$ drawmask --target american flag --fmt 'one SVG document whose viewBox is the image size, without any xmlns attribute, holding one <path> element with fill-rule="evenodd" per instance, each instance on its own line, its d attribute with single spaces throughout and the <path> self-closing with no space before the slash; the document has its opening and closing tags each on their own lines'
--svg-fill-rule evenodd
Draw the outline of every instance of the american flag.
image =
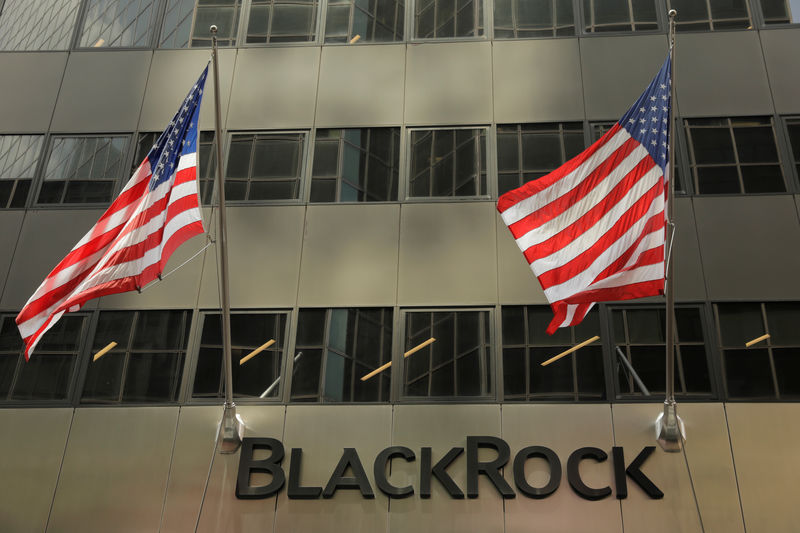
<svg viewBox="0 0 800 533">
<path fill-rule="evenodd" d="M 667 193 L 671 94 L 670 61 L 669 57 L 646 90 L 618 122 L 596 142 L 580 154 L 549 174 L 501 196 L 497 208 L 540 283 L 555 315 L 547 330 L 551 334 L 558 328 L 578 324 L 597 301 L 622 300 L 663 294 L 665 278 L 665 206 Z"/>
<path fill-rule="evenodd" d="M 197 193 L 197 144 L 199 109 L 208 69 L 207 66 L 177 112 L 119 195 L 100 219 L 45 279 L 15 319 L 25 344 L 25 355 L 27 360 L 40 339 L 65 313 L 79 310 L 86 301 L 106 295 L 140 289 L 160 276 L 174 250 L 188 239 L 204 232 Z"/>
</svg>

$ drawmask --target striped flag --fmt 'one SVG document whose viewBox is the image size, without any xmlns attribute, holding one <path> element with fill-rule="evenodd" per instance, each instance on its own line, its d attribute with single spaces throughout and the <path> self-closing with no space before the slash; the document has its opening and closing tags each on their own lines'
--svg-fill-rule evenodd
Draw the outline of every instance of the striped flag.
<svg viewBox="0 0 800 533">
<path fill-rule="evenodd" d="M 120 194 L 100 219 L 45 279 L 15 319 L 25 344 L 25 355 L 27 360 L 40 339 L 65 313 L 79 310 L 86 301 L 106 295 L 140 289 L 160 276 L 174 250 L 188 239 L 204 232 L 197 193 L 197 144 L 199 109 L 208 69 L 207 66 L 178 111 Z"/>
<path fill-rule="evenodd" d="M 500 197 L 497 208 L 542 287 L 555 315 L 547 330 L 550 335 L 558 328 L 579 324 L 596 302 L 628 299 L 663 294 L 665 277 L 665 210 L 668 176 L 670 116 L 670 61 L 669 57 L 647 89 L 621 119 L 594 144 L 556 170 Z"/>
</svg>

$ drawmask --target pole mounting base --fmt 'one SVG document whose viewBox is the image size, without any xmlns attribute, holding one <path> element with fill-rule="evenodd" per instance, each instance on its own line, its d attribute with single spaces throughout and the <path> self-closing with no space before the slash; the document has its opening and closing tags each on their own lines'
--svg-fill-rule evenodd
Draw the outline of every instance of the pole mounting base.
<svg viewBox="0 0 800 533">
<path fill-rule="evenodd" d="M 667 452 L 681 452 L 686 435 L 684 424 L 681 418 L 676 414 L 676 401 L 667 399 L 664 403 L 664 411 L 660 413 L 655 422 L 656 435 L 657 441 L 661 448 Z"/>
<path fill-rule="evenodd" d="M 231 454 L 237 452 L 241 444 L 245 427 L 241 419 L 236 413 L 236 407 L 234 403 L 229 404 L 225 404 L 219 435 L 220 443 L 220 454 Z"/>
</svg>

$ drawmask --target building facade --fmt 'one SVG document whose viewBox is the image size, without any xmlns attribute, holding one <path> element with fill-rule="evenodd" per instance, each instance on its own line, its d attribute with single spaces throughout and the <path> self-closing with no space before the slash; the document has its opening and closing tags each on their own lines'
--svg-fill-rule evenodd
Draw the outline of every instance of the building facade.
<svg viewBox="0 0 800 533">
<path fill-rule="evenodd" d="M 0 531 L 490 532 L 796 531 L 800 516 L 794 502 L 800 359 L 800 4 L 794 0 L 0 0 L 0 428 Z M 659 298 L 597 305 L 581 325 L 545 335 L 552 311 L 494 206 L 500 194 L 547 173 L 591 144 L 633 104 L 667 56 L 667 9 L 678 9 L 673 144 L 676 155 L 676 393 L 688 437 L 683 454 L 654 451 L 639 467 L 664 495 L 654 499 L 632 476 L 614 476 L 655 440 L 653 425 L 664 395 L 664 301 Z M 210 24 L 219 25 L 223 166 L 228 204 L 234 361 L 274 339 L 261 353 L 234 369 L 234 395 L 249 437 L 282 441 L 287 487 L 263 500 L 236 498 L 240 454 L 220 455 L 215 445 L 223 395 L 217 266 L 213 87 L 207 83 L 200 124 L 200 191 L 208 236 L 195 237 L 175 253 L 162 280 L 139 292 L 100 298 L 61 320 L 26 364 L 13 319 L 45 276 L 90 228 L 130 176 L 210 58 Z M 290 497 L 292 487 L 326 487 L 347 448 L 355 448 L 375 498 L 344 486 L 313 500 Z M 468 479 L 480 462 L 503 456 L 503 450 L 467 437 L 496 437 L 508 444 L 510 454 L 501 474 L 516 497 L 504 497 L 489 473 Z M 376 463 L 393 486 L 414 488 L 410 498 L 391 497 L 379 488 L 375 457 L 392 445 L 415 453 Z M 442 467 L 465 497 L 457 498 L 436 473 L 425 498 L 424 477 L 453 448 L 465 449 Z M 544 369 L 538 363 L 596 334 L 601 340 Z M 514 458 L 530 446 L 546 447 L 561 461 L 532 450 L 515 481 Z M 580 496 L 571 468 L 588 488 L 608 490 L 594 500 Z M 533 498 L 523 485 L 544 490 L 564 470 L 556 490 Z M 262 487 L 273 478 L 256 470 L 244 485 Z M 629 361 L 650 391 L 645 395 L 620 359 Z M 589 446 L 605 453 L 574 460 L 572 453 Z M 91 356 L 113 341 L 118 346 L 96 361 Z M 391 361 L 391 368 L 363 381 L 361 377 Z M 344 478 L 362 479 L 351 465 Z"/>
</svg>

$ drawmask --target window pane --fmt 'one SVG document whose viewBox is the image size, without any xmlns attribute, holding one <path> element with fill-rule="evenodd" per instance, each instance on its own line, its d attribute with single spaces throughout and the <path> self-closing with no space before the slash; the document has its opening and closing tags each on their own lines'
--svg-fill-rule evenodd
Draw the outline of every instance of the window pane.
<svg viewBox="0 0 800 533">
<path fill-rule="evenodd" d="M 800 380 L 797 379 L 800 374 L 800 348 L 796 347 L 790 348 L 778 348 L 772 350 L 774 361 L 780 396 L 781 400 L 796 399 L 800 396 Z"/>
<path fill-rule="evenodd" d="M 236 44 L 236 36 L 241 5 L 241 0 L 213 0 L 209 1 L 201 0 L 195 11 L 194 27 L 190 46 L 211 47 L 211 36 L 209 29 L 211 25 L 216 25 L 218 29 L 217 37 L 219 46 L 232 46 Z"/>
<path fill-rule="evenodd" d="M 760 304 L 754 303 L 730 303 L 728 304 L 718 304 L 717 306 L 722 346 L 743 347 L 748 341 L 765 334 Z"/>
<path fill-rule="evenodd" d="M 765 24 L 777 24 L 800 23 L 800 1 L 796 0 L 759 0 L 764 18 Z"/>
<path fill-rule="evenodd" d="M 495 38 L 512 38 L 546 36 L 544 37 L 575 35 L 575 29 L 573 9 L 571 0 L 495 0 Z"/>
<path fill-rule="evenodd" d="M 183 48 L 189 46 L 191 27 L 195 4 L 195 0 L 167 0 L 167 2 L 161 34 L 159 40 L 159 46 L 166 48 Z"/>
<path fill-rule="evenodd" d="M 375 0 L 368 2 L 357 0 L 345 0 L 341 2 L 329 2 L 327 16 L 325 42 L 349 42 L 358 35 L 358 42 L 374 42 L 399 41 L 403 40 L 405 0 Z"/>
<path fill-rule="evenodd" d="M 79 46 L 84 47 L 146 47 L 150 45 L 156 15 L 155 2 L 151 0 L 89 0 L 86 7 L 83 26 L 80 37 Z"/>
<path fill-rule="evenodd" d="M 14 135 L 2 135 L 0 139 L 0 208 L 18 208 L 25 207 L 29 191 L 39 159 L 41 151 L 43 136 L 37 135 L 18 136 Z"/>
<path fill-rule="evenodd" d="M 247 36 L 247 43 L 294 42 L 303 42 L 314 41 L 316 34 L 316 20 L 319 4 L 317 0 L 253 0 L 250 13 Z"/>
<path fill-rule="evenodd" d="M 233 134 L 228 156 L 226 188 L 226 198 L 232 200 L 272 200 L 293 199 L 299 197 L 302 172 L 303 148 L 305 137 L 304 133 L 284 133 L 280 134 Z"/>
<path fill-rule="evenodd" d="M 752 29 L 749 13 L 747 6 L 747 0 L 667 0 L 668 8 L 675 8 L 680 14 L 676 21 L 677 31 L 693 31 L 739 29 Z"/>
<path fill-rule="evenodd" d="M 414 16 L 415 28 L 415 37 L 424 39 L 431 38 L 475 37 L 483 35 L 483 0 L 429 0 L 422 2 L 417 2 Z"/>
<path fill-rule="evenodd" d="M 585 22 L 586 22 L 585 30 L 589 32 L 653 30 L 657 28 L 657 20 L 654 0 L 634 0 L 630 2 L 626 0 L 584 0 L 583 5 Z"/>
<path fill-rule="evenodd" d="M 80 0 L 52 0 L 48 2 L 41 2 L 37 0 L 5 0 L 0 15 L 0 50 L 20 51 L 25 50 L 65 50 L 69 48 L 77 14 L 80 4 Z"/>
<path fill-rule="evenodd" d="M 797 176 L 800 176 L 800 121 L 792 120 L 787 122 L 787 127 L 794 163 L 797 170 Z M 797 11 L 800 11 L 799 7 Z"/>
<path fill-rule="evenodd" d="M 413 197 L 464 197 L 485 196 L 486 187 L 485 129 L 464 129 L 462 130 L 412 130 L 411 135 L 411 170 L 409 195 Z"/>
<path fill-rule="evenodd" d="M 770 344 L 782 346 L 800 345 L 800 328 L 797 327 L 800 322 L 800 306 L 796 303 L 776 302 L 765 304 L 767 319 L 769 326 L 770 340 Z"/>
<path fill-rule="evenodd" d="M 733 349 L 724 351 L 725 365 L 725 376 L 729 398 L 751 398 L 755 397 L 774 398 L 775 394 L 770 367 L 768 349 Z"/>
</svg>

